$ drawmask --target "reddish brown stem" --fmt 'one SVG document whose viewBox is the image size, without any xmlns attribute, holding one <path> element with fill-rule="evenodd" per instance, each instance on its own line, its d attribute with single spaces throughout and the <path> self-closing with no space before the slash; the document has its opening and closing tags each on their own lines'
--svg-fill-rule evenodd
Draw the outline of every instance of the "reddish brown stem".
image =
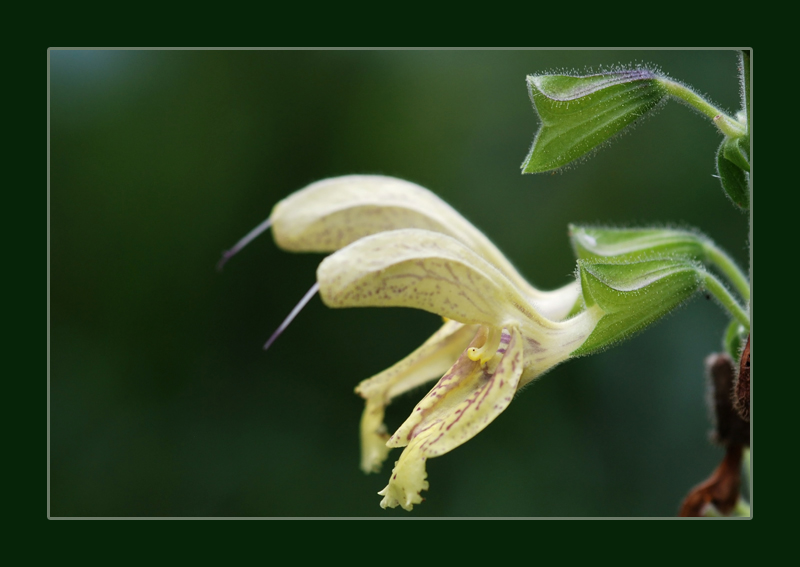
<svg viewBox="0 0 800 567">
<path fill-rule="evenodd" d="M 708 479 L 692 489 L 681 506 L 679 517 L 702 517 L 709 505 L 713 505 L 722 515 L 729 515 L 735 507 L 740 494 L 741 468 L 743 449 L 742 445 L 732 445 L 727 448 L 725 457 L 719 466 Z"/>
</svg>

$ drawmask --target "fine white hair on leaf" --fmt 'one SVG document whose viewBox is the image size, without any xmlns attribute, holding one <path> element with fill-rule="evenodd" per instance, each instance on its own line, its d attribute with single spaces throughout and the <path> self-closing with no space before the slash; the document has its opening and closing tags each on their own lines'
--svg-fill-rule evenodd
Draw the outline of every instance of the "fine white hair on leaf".
<svg viewBox="0 0 800 567">
<path fill-rule="evenodd" d="M 591 158 L 602 149 L 610 145 L 619 138 L 633 131 L 641 124 L 651 117 L 657 114 L 666 104 L 670 97 L 664 97 L 644 114 L 640 114 L 635 120 L 604 141 L 596 145 L 586 153 L 561 166 L 553 169 L 540 172 L 538 173 L 563 173 L 573 168 L 578 167 Z M 537 131 L 528 153 L 523 163 L 523 167 L 532 153 L 540 131 Z M 541 122 L 538 112 L 536 112 L 537 118 Z"/>
</svg>

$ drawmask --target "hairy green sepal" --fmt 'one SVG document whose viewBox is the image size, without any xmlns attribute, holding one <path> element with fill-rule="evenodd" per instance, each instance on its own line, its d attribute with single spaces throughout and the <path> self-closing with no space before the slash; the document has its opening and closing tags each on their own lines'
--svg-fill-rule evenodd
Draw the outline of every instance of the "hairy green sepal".
<svg viewBox="0 0 800 567">
<path fill-rule="evenodd" d="M 587 227 L 569 224 L 569 233 L 574 252 L 578 259 L 589 260 L 604 260 L 612 259 L 617 262 L 646 259 L 656 257 L 679 256 L 688 256 L 700 262 L 706 262 L 706 254 L 704 245 L 709 239 L 697 233 L 673 229 L 620 229 Z"/>
<path fill-rule="evenodd" d="M 587 308 L 597 305 L 603 310 L 604 314 L 587 340 L 571 356 L 577 356 L 593 353 L 631 336 L 684 302 L 702 287 L 702 282 L 697 265 L 690 259 L 667 258 L 623 263 L 601 263 L 584 260 L 578 260 L 578 271 L 584 300 Z"/>
<path fill-rule="evenodd" d="M 542 124 L 522 168 L 524 173 L 536 173 L 556 169 L 586 154 L 652 110 L 668 95 L 654 73 L 646 69 L 631 69 L 622 71 L 581 77 L 562 75 L 531 75 L 527 77 L 530 97 Z"/>
</svg>

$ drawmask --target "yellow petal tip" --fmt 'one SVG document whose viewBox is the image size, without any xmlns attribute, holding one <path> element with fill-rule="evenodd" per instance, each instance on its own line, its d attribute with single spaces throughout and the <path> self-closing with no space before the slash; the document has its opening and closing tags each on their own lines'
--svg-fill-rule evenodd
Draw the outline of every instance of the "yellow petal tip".
<svg viewBox="0 0 800 567">
<path fill-rule="evenodd" d="M 382 465 L 391 449 L 386 445 L 389 437 L 383 422 L 384 414 L 384 407 L 382 399 L 378 398 L 368 398 L 366 404 L 361 423 L 361 470 L 367 474 L 379 472 Z"/>
<path fill-rule="evenodd" d="M 380 504 L 382 508 L 393 508 L 399 506 L 410 512 L 415 504 L 419 504 L 424 500 L 421 496 L 421 491 L 429 489 L 429 484 L 426 480 L 427 474 L 425 467 L 426 458 L 420 458 L 417 451 L 413 451 L 417 455 L 407 455 L 407 450 L 395 464 L 389 484 L 377 494 L 384 496 Z"/>
</svg>

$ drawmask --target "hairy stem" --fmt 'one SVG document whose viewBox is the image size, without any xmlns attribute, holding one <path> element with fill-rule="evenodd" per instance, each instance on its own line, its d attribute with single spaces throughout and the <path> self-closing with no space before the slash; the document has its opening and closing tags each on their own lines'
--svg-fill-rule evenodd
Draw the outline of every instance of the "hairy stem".
<svg viewBox="0 0 800 567">
<path fill-rule="evenodd" d="M 662 85 L 670 95 L 680 100 L 685 102 L 710 118 L 722 133 L 731 138 L 738 138 L 747 134 L 744 126 L 721 110 L 713 105 L 697 93 L 682 84 L 665 78 L 658 79 Z"/>
<path fill-rule="evenodd" d="M 706 290 L 715 296 L 722 306 L 737 320 L 743 325 L 748 332 L 750 331 L 750 321 L 747 313 L 726 288 L 715 276 L 701 269 L 700 273 Z"/>
<path fill-rule="evenodd" d="M 739 268 L 730 256 L 710 242 L 704 242 L 703 247 L 709 261 L 715 265 L 728 279 L 746 302 L 750 300 L 750 284 L 748 279 L 744 272 Z"/>
<path fill-rule="evenodd" d="M 744 108 L 747 118 L 748 131 L 749 131 L 750 121 L 750 50 L 742 50 L 742 71 L 744 95 L 743 100 Z"/>
</svg>

